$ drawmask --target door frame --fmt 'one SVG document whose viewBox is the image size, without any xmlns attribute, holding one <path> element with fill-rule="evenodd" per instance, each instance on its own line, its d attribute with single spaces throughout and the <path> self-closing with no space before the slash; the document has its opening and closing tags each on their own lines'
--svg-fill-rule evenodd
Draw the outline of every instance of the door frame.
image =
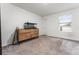
<svg viewBox="0 0 79 59">
<path fill-rule="evenodd" d="M 1 9 L 0 11 L 0 55 L 2 55 L 2 45 L 1 34 Z"/>
</svg>

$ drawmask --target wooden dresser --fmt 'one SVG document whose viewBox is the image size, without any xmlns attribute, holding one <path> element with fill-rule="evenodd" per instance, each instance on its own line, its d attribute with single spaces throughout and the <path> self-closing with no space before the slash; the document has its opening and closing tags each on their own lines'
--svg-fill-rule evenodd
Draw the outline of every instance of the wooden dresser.
<svg viewBox="0 0 79 59">
<path fill-rule="evenodd" d="M 18 32 L 18 41 L 22 41 L 31 39 L 39 36 L 39 30 L 37 29 L 19 29 Z"/>
</svg>

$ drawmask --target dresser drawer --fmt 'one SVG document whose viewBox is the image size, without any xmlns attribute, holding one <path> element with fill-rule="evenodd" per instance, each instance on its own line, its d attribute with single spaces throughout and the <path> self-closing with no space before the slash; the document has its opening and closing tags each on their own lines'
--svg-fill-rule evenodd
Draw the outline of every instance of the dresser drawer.
<svg viewBox="0 0 79 59">
<path fill-rule="evenodd" d="M 38 35 L 39 33 L 35 31 L 36 32 L 32 32 L 28 33 L 32 35 L 30 36 Z"/>
<path fill-rule="evenodd" d="M 18 31 L 20 32 L 18 33 L 26 33 L 33 32 L 37 32 L 39 30 L 35 29 L 26 29 L 28 30 L 24 29 L 25 30 L 22 29 Z"/>
<path fill-rule="evenodd" d="M 19 34 L 22 33 L 27 33 L 31 31 L 29 30 L 19 30 Z"/>
<path fill-rule="evenodd" d="M 31 36 L 33 37 L 38 37 L 38 35 L 36 34 L 34 35 Z"/>
<path fill-rule="evenodd" d="M 33 37 L 37 37 L 39 34 L 39 30 L 37 29 L 19 29 L 18 37 L 19 41 L 27 40 L 33 38 Z"/>
<path fill-rule="evenodd" d="M 31 36 L 30 34 L 20 34 L 19 37 L 19 41 L 26 40 L 32 37 Z"/>
</svg>

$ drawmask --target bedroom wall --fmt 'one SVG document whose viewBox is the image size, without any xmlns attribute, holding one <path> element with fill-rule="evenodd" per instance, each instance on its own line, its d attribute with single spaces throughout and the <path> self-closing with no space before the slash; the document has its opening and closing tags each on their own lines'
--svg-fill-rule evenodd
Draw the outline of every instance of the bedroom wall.
<svg viewBox="0 0 79 59">
<path fill-rule="evenodd" d="M 43 34 L 42 27 L 42 17 L 40 17 L 40 16 L 28 11 L 22 9 L 18 7 L 7 3 L 3 3 L 2 5 L 1 3 L 1 28 L 2 32 L 1 30 L 2 34 L 2 46 L 7 46 L 5 45 L 11 44 L 12 39 L 14 34 L 14 32 L 16 28 L 16 27 L 23 28 L 23 24 L 28 21 L 29 22 L 33 22 L 39 24 L 37 26 L 39 29 L 39 34 L 42 35 Z"/>
<path fill-rule="evenodd" d="M 54 14 L 49 15 L 44 17 L 44 18 L 46 22 L 44 23 L 48 24 L 44 27 L 46 27 L 46 32 L 45 30 L 46 35 L 51 36 L 53 36 L 63 38 L 67 38 L 67 39 L 79 41 L 79 8 L 75 8 L 77 9 L 74 9 L 66 11 L 61 12 Z M 68 15 L 71 14 L 72 16 L 72 33 L 62 32 L 59 31 L 59 21 L 58 17 L 64 15 Z"/>
<path fill-rule="evenodd" d="M 45 33 L 45 35 L 58 37 L 70 39 L 79 41 L 79 8 L 67 11 L 65 11 L 54 14 L 49 15 L 44 17 L 40 17 L 40 16 L 33 13 L 25 10 L 13 5 L 7 3 L 3 4 L 5 3 L 1 4 L 1 25 L 2 39 L 2 46 L 7 46 L 5 45 L 11 44 L 12 39 L 14 34 L 14 32 L 16 28 L 16 27 L 23 28 L 23 24 L 28 21 L 31 22 L 38 23 L 37 27 L 38 27 L 40 32 L 39 33 L 40 35 L 44 35 Z M 59 22 L 58 17 L 62 15 L 69 15 L 67 14 L 72 14 L 72 33 L 68 33 L 60 32 L 59 29 Z"/>
</svg>

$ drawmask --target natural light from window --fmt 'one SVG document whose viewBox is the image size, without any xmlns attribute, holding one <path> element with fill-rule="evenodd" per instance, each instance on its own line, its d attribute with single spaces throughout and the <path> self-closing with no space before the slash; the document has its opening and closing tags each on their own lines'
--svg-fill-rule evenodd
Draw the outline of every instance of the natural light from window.
<svg viewBox="0 0 79 59">
<path fill-rule="evenodd" d="M 65 15 L 59 16 L 59 21 L 60 31 L 65 32 L 72 32 L 72 26 L 71 28 L 72 22 L 72 15 L 71 14 L 69 15 Z"/>
</svg>

